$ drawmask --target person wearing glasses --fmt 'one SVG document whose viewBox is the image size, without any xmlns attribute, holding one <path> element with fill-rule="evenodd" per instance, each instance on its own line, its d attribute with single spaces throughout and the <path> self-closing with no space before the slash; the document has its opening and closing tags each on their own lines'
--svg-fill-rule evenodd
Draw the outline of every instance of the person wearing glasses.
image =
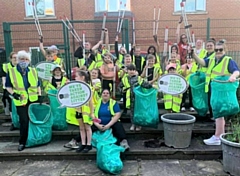
<svg viewBox="0 0 240 176">
<path fill-rule="evenodd" d="M 208 92 L 210 96 L 209 96 L 210 98 L 211 94 L 210 89 L 211 91 L 210 85 L 211 79 L 213 79 L 218 76 L 230 75 L 229 79 L 230 83 L 236 81 L 236 78 L 239 77 L 239 69 L 236 63 L 231 57 L 227 56 L 226 55 L 226 47 L 225 42 L 226 41 L 222 40 L 216 44 L 215 49 L 215 58 L 212 59 L 208 58 L 203 59 L 199 58 L 195 52 L 193 52 L 193 57 L 196 61 L 198 63 L 202 66 L 207 68 L 206 75 L 206 79 L 205 92 Z M 216 125 L 215 134 L 211 138 L 203 140 L 206 145 L 221 145 L 220 136 L 220 135 L 224 133 L 225 122 L 224 117 L 214 117 Z"/>
</svg>

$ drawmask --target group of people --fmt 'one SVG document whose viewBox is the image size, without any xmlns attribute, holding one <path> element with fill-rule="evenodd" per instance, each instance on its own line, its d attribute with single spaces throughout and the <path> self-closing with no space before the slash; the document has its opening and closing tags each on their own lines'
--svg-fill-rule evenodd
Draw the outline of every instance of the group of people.
<svg viewBox="0 0 240 176">
<path fill-rule="evenodd" d="M 85 42 L 75 51 L 74 55 L 77 59 L 76 65 L 78 68 L 75 74 L 75 80 L 87 83 L 92 89 L 93 95 L 87 104 L 74 109 L 75 117 L 78 121 L 80 133 L 64 146 L 68 148 L 74 148 L 78 152 L 82 152 L 86 153 L 92 149 L 91 142 L 92 133 L 97 130 L 104 131 L 111 128 L 114 136 L 117 138 L 117 144 L 129 149 L 125 131 L 119 119 L 121 116 L 121 111 L 119 105 L 111 96 L 115 87 L 121 92 L 124 108 L 122 114 L 126 114 L 129 109 L 131 120 L 134 115 L 134 87 L 138 85 L 147 88 L 154 88 L 158 89 L 157 81 L 162 75 L 170 73 L 178 74 L 182 76 L 188 81 L 191 74 L 198 71 L 206 74 L 206 81 L 205 92 L 209 92 L 209 101 L 211 96 L 210 82 L 217 76 L 226 75 L 230 76 L 229 81 L 234 82 L 239 75 L 239 68 L 234 60 L 226 55 L 227 49 L 224 41 L 217 42 L 213 39 L 206 41 L 206 48 L 203 48 L 203 40 L 197 40 L 195 52 L 189 46 L 186 35 L 182 34 L 178 43 L 171 46 L 170 58 L 160 58 L 160 45 L 156 36 L 153 37 L 157 47 L 153 46 L 149 46 L 146 57 L 141 56 L 141 48 L 134 44 L 129 54 L 123 46 L 118 49 L 118 35 L 115 39 L 115 56 L 107 50 L 109 41 L 108 30 L 105 28 L 105 45 L 102 40 L 92 47 L 90 42 Z M 12 52 L 10 55 L 10 63 L 3 64 L 1 74 L 4 91 L 3 100 L 6 112 L 11 111 L 11 101 L 13 101 L 17 109 L 20 125 L 20 137 L 18 149 L 20 151 L 24 150 L 28 134 L 28 107 L 31 103 L 38 102 L 42 103 L 43 92 L 47 93 L 49 90 L 58 89 L 66 84 L 70 80 L 65 75 L 63 60 L 57 56 L 58 48 L 54 45 L 45 50 L 43 47 L 43 38 L 40 36 L 40 48 L 47 61 L 55 63 L 57 65 L 51 70 L 52 76 L 49 80 L 40 80 L 35 68 L 29 66 L 31 59 L 30 55 L 26 51 Z M 163 97 L 165 109 L 170 113 L 181 112 L 186 111 L 186 98 L 189 97 L 189 111 L 195 111 L 192 104 L 191 87 L 184 94 L 174 95 L 159 93 Z M 216 130 L 214 135 L 209 139 L 203 140 L 206 145 L 221 145 L 219 137 L 224 131 L 225 122 L 223 117 L 213 117 L 216 122 Z M 130 131 L 140 131 L 142 126 L 135 126 L 132 121 Z M 11 131 L 15 127 L 11 125 Z M 211 115 L 211 106 L 209 106 Z"/>
</svg>

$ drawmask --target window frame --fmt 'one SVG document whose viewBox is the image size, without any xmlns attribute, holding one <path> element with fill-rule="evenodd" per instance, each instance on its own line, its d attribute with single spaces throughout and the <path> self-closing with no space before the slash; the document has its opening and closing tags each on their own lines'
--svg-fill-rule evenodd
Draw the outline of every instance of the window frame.
<svg viewBox="0 0 240 176">
<path fill-rule="evenodd" d="M 186 11 L 186 13 L 204 13 L 208 12 L 206 10 L 206 2 L 207 0 L 194 0 L 195 2 L 195 8 L 194 6 L 195 10 L 193 11 Z M 174 13 L 181 13 L 181 9 L 180 5 L 181 0 L 174 0 Z M 196 5 L 199 3 L 201 2 L 199 1 L 202 1 L 203 5 L 203 9 L 201 9 Z M 179 6 L 178 8 L 176 7 Z M 179 4 L 177 4 L 178 2 Z M 186 2 L 187 4 L 187 1 Z"/>
<path fill-rule="evenodd" d="M 113 0 L 104 0 L 105 2 L 105 9 L 103 10 L 98 10 L 99 5 L 98 7 L 99 0 L 95 0 L 95 13 L 102 12 L 118 12 L 120 10 L 124 10 L 123 6 L 121 9 L 120 2 L 122 0 L 119 0 L 115 3 L 117 3 L 117 9 L 115 10 L 109 10 L 109 4 L 108 2 Z M 127 4 L 126 5 L 126 10 L 124 11 L 129 11 L 130 13 L 131 9 L 131 0 L 126 0 Z"/>
<path fill-rule="evenodd" d="M 51 6 L 53 13 L 52 15 L 47 15 L 46 13 L 46 9 L 47 9 L 45 5 L 44 8 L 44 15 L 38 15 L 38 18 L 44 18 L 53 17 L 57 16 L 55 14 L 55 1 L 53 0 L 43 0 L 44 2 L 44 6 L 46 3 L 46 1 L 51 1 L 50 4 L 51 2 Z M 31 6 L 28 4 L 29 2 L 32 3 L 32 1 L 34 1 L 34 4 L 36 4 L 35 2 L 37 1 L 35 0 L 24 0 L 25 8 L 25 17 L 28 18 L 32 18 L 33 16 L 32 12 L 30 8 Z"/>
</svg>

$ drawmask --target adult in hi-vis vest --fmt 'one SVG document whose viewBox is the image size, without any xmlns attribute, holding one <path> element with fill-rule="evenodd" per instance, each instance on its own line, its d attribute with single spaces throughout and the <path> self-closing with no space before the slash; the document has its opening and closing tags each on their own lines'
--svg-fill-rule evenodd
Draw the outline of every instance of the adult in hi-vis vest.
<svg viewBox="0 0 240 176">
<path fill-rule="evenodd" d="M 0 77 L 2 78 L 3 90 L 3 94 L 2 101 L 4 106 L 5 114 L 6 115 L 10 115 L 12 118 L 11 110 L 11 106 L 12 102 L 10 96 L 9 98 L 9 94 L 6 88 L 5 89 L 6 76 L 9 71 L 9 69 L 10 69 L 16 66 L 17 64 L 17 54 L 15 52 L 11 52 L 10 55 L 9 60 L 11 61 L 8 63 L 4 63 L 2 66 L 0 73 Z M 10 131 L 14 130 L 15 129 L 13 125 L 14 124 L 11 124 Z"/>
<path fill-rule="evenodd" d="M 19 142 L 18 151 L 20 151 L 24 150 L 28 136 L 28 131 L 29 117 L 28 108 L 30 104 L 39 100 L 41 95 L 40 83 L 38 79 L 37 71 L 33 68 L 29 67 L 30 61 L 31 61 L 30 56 L 26 51 L 19 51 L 17 55 L 17 59 L 18 63 L 16 67 L 11 68 L 6 76 L 6 82 L 5 86 L 7 90 L 11 95 L 13 98 L 14 103 L 17 109 L 17 113 L 19 117 L 20 127 L 20 137 Z"/>
<path fill-rule="evenodd" d="M 211 59 L 208 58 L 204 59 L 200 59 L 195 52 L 194 54 L 193 52 L 193 56 L 197 63 L 198 63 L 204 67 L 207 67 L 206 75 L 206 79 L 205 92 L 210 92 L 211 89 L 209 87 L 211 80 L 218 76 L 230 76 L 229 79 L 230 82 L 234 82 L 239 75 L 239 69 L 235 61 L 230 57 L 225 55 L 226 50 L 226 46 L 224 41 L 220 41 L 216 44 L 215 51 L 215 58 Z M 214 117 L 216 124 L 215 136 L 214 134 L 210 139 L 205 139 L 204 142 L 207 145 L 222 145 L 219 136 L 225 132 L 225 122 L 224 117 Z"/>
<path fill-rule="evenodd" d="M 103 131 L 105 131 L 111 128 L 114 136 L 115 137 L 117 138 L 117 142 L 116 144 L 121 146 L 125 148 L 126 150 L 130 148 L 126 139 L 126 134 L 124 129 L 123 126 L 119 120 L 120 116 L 121 116 L 121 112 L 120 108 L 118 104 L 115 100 L 111 99 L 110 91 L 108 89 L 104 89 L 102 92 L 101 97 L 98 102 L 95 108 L 95 113 L 94 111 L 95 118 L 97 118 L 101 120 L 101 122 L 100 123 L 94 122 L 92 128 L 92 130 L 93 132 L 98 130 Z"/>
<path fill-rule="evenodd" d="M 215 50 L 214 52 L 215 44 L 216 44 L 215 40 L 211 39 L 207 41 L 206 44 L 206 52 L 200 52 L 198 55 L 199 58 L 204 59 L 208 58 L 210 59 L 214 59 L 215 57 Z M 206 67 L 202 67 L 201 65 L 198 65 L 198 70 L 199 72 L 203 72 L 206 73 L 207 69 Z"/>
</svg>

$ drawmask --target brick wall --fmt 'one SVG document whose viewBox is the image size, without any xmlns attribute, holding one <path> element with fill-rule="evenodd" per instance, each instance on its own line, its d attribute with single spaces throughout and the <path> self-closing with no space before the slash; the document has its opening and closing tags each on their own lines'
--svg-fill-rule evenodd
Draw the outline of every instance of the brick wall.
<svg viewBox="0 0 240 176">
<path fill-rule="evenodd" d="M 216 1 L 212 0 L 207 0 L 206 8 L 207 14 L 188 14 L 188 20 L 193 26 L 192 30 L 194 30 L 196 37 L 206 39 L 206 22 L 207 18 L 216 19 L 222 19 L 220 20 L 216 20 L 212 22 L 213 29 L 211 31 L 211 37 L 214 37 L 218 39 L 225 37 L 228 41 L 231 40 L 234 45 L 239 44 L 240 38 L 240 29 L 239 18 L 240 0 L 220 0 Z M 158 35 L 161 42 L 163 42 L 164 30 L 165 26 L 169 26 L 169 32 L 170 40 L 176 41 L 175 32 L 178 19 L 180 14 L 174 14 L 174 1 L 158 0 L 131 0 L 131 9 L 136 21 L 136 38 L 137 44 L 141 45 L 143 50 L 146 50 L 147 46 L 153 43 L 152 34 L 153 7 L 161 5 L 161 13 L 159 31 Z M 0 0 L 1 5 L 0 8 L 0 23 L 4 22 L 19 21 L 25 21 L 30 20 L 25 18 L 25 9 L 24 0 Z M 30 46 L 38 45 L 37 37 L 38 38 L 34 25 L 30 26 L 28 25 L 26 30 L 26 26 L 18 26 L 14 27 L 13 31 L 19 31 L 13 35 L 15 49 L 26 49 Z M 95 8 L 95 0 L 72 0 L 73 6 L 73 16 L 74 20 L 79 20 L 100 19 L 94 16 Z M 43 34 L 45 38 L 44 41 L 46 45 L 54 44 L 62 44 L 63 38 L 61 34 L 62 26 L 60 25 L 43 25 Z M 75 27 L 80 35 L 84 29 L 87 33 L 87 40 L 90 40 L 94 45 L 100 38 L 101 25 L 81 23 L 82 24 L 76 24 Z M 66 15 L 70 18 L 71 15 L 70 10 L 70 0 L 55 0 L 54 2 L 56 18 L 48 19 L 51 20 L 58 20 L 60 16 Z M 110 43 L 114 43 L 114 38 L 115 32 L 114 23 L 109 26 L 110 30 Z M 225 22 L 223 19 L 239 19 Z M 236 25 L 234 29 L 228 27 Z M 130 42 L 131 40 L 131 31 L 130 33 Z M 0 46 L 4 44 L 0 42 Z M 182 28 L 182 34 L 184 31 Z"/>
</svg>

